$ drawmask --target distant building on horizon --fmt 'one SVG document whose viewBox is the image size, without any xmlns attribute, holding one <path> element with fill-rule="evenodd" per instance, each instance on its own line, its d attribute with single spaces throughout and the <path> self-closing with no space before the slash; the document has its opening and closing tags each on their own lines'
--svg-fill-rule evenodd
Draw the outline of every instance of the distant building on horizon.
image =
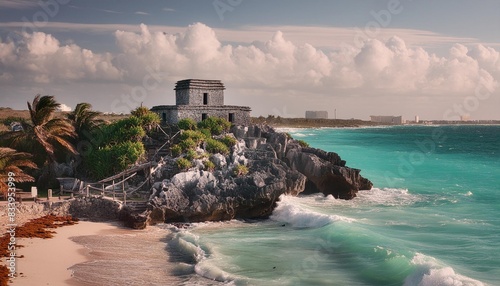
<svg viewBox="0 0 500 286">
<path fill-rule="evenodd" d="M 171 125 L 176 124 L 182 119 L 190 118 L 198 122 L 210 117 L 216 117 L 223 118 L 236 125 L 249 125 L 250 121 L 250 107 L 242 106 L 234 106 L 224 105 L 224 92 L 225 88 L 223 84 L 220 80 L 185 79 L 177 82 L 174 89 L 176 92 L 176 105 L 166 105 L 154 106 L 151 110 L 159 115 L 163 122 Z"/>
<path fill-rule="evenodd" d="M 380 123 L 391 124 L 399 125 L 403 124 L 403 121 L 402 116 L 372 116 L 374 115 L 370 116 L 372 122 Z"/>
<path fill-rule="evenodd" d="M 328 119 L 328 112 L 326 111 L 306 111 L 305 116 L 306 119 Z"/>
<path fill-rule="evenodd" d="M 415 123 L 419 123 L 419 117 L 417 114 L 415 117 Z"/>
</svg>

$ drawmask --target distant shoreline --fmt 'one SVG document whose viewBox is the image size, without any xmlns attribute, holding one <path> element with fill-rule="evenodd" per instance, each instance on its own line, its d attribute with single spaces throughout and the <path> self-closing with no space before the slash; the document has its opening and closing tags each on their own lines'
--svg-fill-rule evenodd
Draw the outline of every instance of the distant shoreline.
<svg viewBox="0 0 500 286">
<path fill-rule="evenodd" d="M 500 125 L 500 120 L 482 120 L 460 121 L 428 120 L 422 120 L 418 123 L 410 122 L 406 124 L 400 125 L 387 124 L 383 123 L 367 121 L 359 119 L 317 119 L 295 118 L 283 118 L 278 116 L 276 117 L 271 115 L 267 117 L 251 117 L 251 124 L 263 124 L 278 128 L 314 128 L 329 127 L 334 128 L 357 127 L 395 126 L 399 126 L 450 125 Z M 28 110 L 16 110 L 4 107 L 0 107 L 0 123 L 4 123 L 5 119 L 11 117 L 29 120 L 29 114 Z M 99 118 L 110 122 L 131 116 L 128 114 L 104 114 L 99 116 Z M 0 131 L 7 130 L 4 128 L 0 128 Z M 57 112 L 63 114 L 64 112 Z"/>
</svg>

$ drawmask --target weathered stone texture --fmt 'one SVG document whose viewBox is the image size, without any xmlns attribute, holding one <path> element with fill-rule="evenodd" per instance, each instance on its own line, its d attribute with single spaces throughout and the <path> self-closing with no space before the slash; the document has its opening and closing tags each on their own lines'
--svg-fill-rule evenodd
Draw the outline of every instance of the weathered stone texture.
<svg viewBox="0 0 500 286">
<path fill-rule="evenodd" d="M 250 108 L 243 106 L 230 106 L 224 105 L 224 85 L 218 80 L 210 80 L 189 79 L 178 81 L 175 88 L 176 94 L 176 106 L 168 105 L 154 106 L 151 110 L 159 115 L 163 122 L 172 125 L 178 123 L 180 119 L 190 118 L 198 122 L 207 117 L 218 117 L 226 119 L 236 125 L 246 125 L 250 124 Z"/>
</svg>

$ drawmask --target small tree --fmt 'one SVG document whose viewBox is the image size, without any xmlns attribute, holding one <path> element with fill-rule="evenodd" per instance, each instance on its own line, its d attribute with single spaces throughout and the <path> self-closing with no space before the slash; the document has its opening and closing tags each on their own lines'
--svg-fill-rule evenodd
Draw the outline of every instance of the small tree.
<svg viewBox="0 0 500 286">
<path fill-rule="evenodd" d="M 154 126 L 155 126 L 160 123 L 161 120 L 158 114 L 151 111 L 146 107 L 141 106 L 130 112 L 132 116 L 138 118 L 141 126 L 144 130 L 148 132 L 152 130 Z"/>
<path fill-rule="evenodd" d="M 65 118 L 61 118 L 55 117 L 55 113 L 60 106 L 53 96 L 45 96 L 37 95 L 34 99 L 32 103 L 27 102 L 30 117 L 30 121 L 24 126 L 22 131 L 13 131 L 2 134 L 0 140 L 4 146 L 12 147 L 19 151 L 27 152 L 33 155 L 32 161 L 36 163 L 38 167 L 47 167 L 42 169 L 42 173 L 38 179 L 37 184 L 40 189 L 44 189 L 57 185 L 55 178 L 56 172 L 57 155 L 66 153 L 73 154 L 78 154 L 71 141 L 76 135 L 73 125 Z"/>
</svg>

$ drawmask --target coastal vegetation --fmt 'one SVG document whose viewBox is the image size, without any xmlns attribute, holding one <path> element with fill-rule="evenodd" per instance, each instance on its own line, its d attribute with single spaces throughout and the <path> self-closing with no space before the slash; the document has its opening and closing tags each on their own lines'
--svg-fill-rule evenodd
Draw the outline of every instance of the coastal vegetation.
<svg viewBox="0 0 500 286">
<path fill-rule="evenodd" d="M 191 119 L 183 119 L 178 122 L 177 127 L 180 131 L 178 138 L 170 148 L 171 154 L 174 157 L 184 154 L 184 158 L 191 161 L 195 159 L 199 159 L 207 156 L 199 155 L 196 149 L 203 148 L 207 155 L 219 153 L 223 155 L 229 154 L 230 150 L 237 142 L 235 138 L 226 134 L 231 126 L 231 123 L 222 118 L 214 117 L 209 117 L 198 123 Z M 183 167 L 188 165 L 182 162 Z M 208 163 L 210 168 L 212 166 Z"/>
<path fill-rule="evenodd" d="M 0 183 L 2 192 L 6 191 L 4 184 L 8 172 L 16 172 L 16 183 L 34 182 L 39 190 L 43 191 L 49 188 L 57 189 L 59 184 L 56 178 L 62 176 L 71 176 L 87 180 L 98 180 L 122 171 L 145 159 L 145 148 L 142 141 L 146 136 L 154 131 L 154 127 L 160 122 L 159 116 L 143 106 L 131 111 L 131 115 L 124 117 L 115 117 L 113 122 L 105 121 L 101 113 L 93 110 L 89 103 L 78 103 L 73 111 L 63 113 L 59 111 L 60 105 L 53 96 L 46 96 L 36 95 L 32 102 L 28 102 L 28 115 L 14 112 L 9 116 L 2 119 L 3 127 L 0 132 Z M 14 121 L 19 127 L 15 129 L 10 126 Z M 10 111 L 4 107 L 1 111 Z M 20 183 L 18 187 L 24 187 Z"/>
<path fill-rule="evenodd" d="M 87 181 L 97 181 L 121 172 L 148 159 L 148 153 L 162 145 L 168 138 L 169 142 L 165 149 L 176 161 L 178 169 L 186 170 L 196 166 L 205 170 L 212 171 L 220 168 L 221 163 L 217 156 L 228 156 L 238 141 L 229 131 L 232 123 L 217 117 L 209 117 L 199 123 L 189 118 L 180 120 L 176 126 L 168 126 L 165 133 L 156 127 L 161 121 L 158 115 L 150 111 L 147 107 L 141 106 L 131 111 L 129 115 L 106 115 L 94 110 L 89 103 L 78 103 L 72 112 L 57 111 L 60 106 L 53 96 L 37 96 L 28 106 L 29 111 L 23 112 L 4 108 L 0 108 L 0 146 L 14 150 L 4 153 L 0 166 L 5 174 L 5 165 L 11 160 L 22 158 L 26 161 L 24 165 L 15 163 L 19 169 L 16 173 L 29 175 L 42 193 L 48 188 L 59 189 L 57 177 L 73 177 Z M 318 121 L 305 119 L 294 119 L 269 116 L 251 119 L 256 123 L 269 123 L 275 126 L 282 124 L 301 124 Z M 237 177 L 246 174 L 244 163 L 233 168 Z M 364 121 L 334 121 L 343 125 L 367 125 Z M 16 131 L 9 125 L 17 121 L 23 127 Z M 307 142 L 295 140 L 301 147 L 308 147 Z M 20 188 L 28 189 L 28 185 L 19 184 Z M 16 158 L 12 152 L 19 153 Z M 161 132 L 168 137 L 162 137 Z"/>
<path fill-rule="evenodd" d="M 33 175 L 37 177 L 37 185 L 41 188 L 47 188 L 54 184 L 56 171 L 56 163 L 67 154 L 76 154 L 77 152 L 70 140 L 76 136 L 75 130 L 69 120 L 62 118 L 55 118 L 54 113 L 61 106 L 56 101 L 53 96 L 43 96 L 37 95 L 31 103 L 27 103 L 30 117 L 30 120 L 24 123 L 21 131 L 12 131 L 3 133 L 0 138 L 0 146 L 12 148 L 20 152 L 26 152 L 33 156 L 33 162 L 39 167 Z"/>
<path fill-rule="evenodd" d="M 9 178 L 9 174 L 15 174 L 15 181 L 19 183 L 28 182 L 35 182 L 35 178 L 28 174 L 23 170 L 28 169 L 36 169 L 37 167 L 35 163 L 31 159 L 31 154 L 23 152 L 18 152 L 15 150 L 10 148 L 0 147 L 0 191 L 3 196 L 7 197 L 8 184 Z"/>
</svg>

